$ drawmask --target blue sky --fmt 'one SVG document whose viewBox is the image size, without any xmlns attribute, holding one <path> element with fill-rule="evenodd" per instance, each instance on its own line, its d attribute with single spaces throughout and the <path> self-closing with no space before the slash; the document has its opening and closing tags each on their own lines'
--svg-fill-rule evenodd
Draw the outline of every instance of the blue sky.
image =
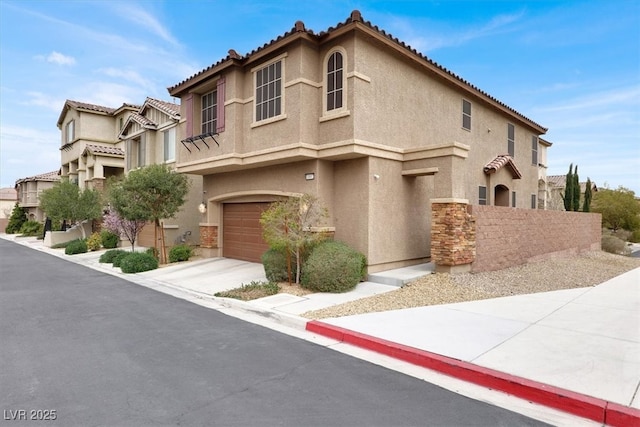
<svg viewBox="0 0 640 427">
<path fill-rule="evenodd" d="M 581 181 L 589 177 L 599 185 L 615 188 L 621 185 L 640 195 L 640 0 L 569 1 L 356 1 L 350 0 L 260 1 L 164 1 L 0 0 L 0 187 L 13 187 L 15 180 L 60 168 L 60 134 L 56 124 L 66 98 L 117 108 L 124 102 L 141 104 L 147 96 L 171 101 L 166 89 L 226 56 L 231 47 L 243 55 L 291 29 L 297 20 L 302 20 L 308 29 L 318 33 L 345 20 L 355 8 L 361 11 L 364 18 L 548 129 L 545 138 L 553 143 L 548 156 L 548 175 L 566 174 L 570 163 L 578 164 Z"/>
</svg>

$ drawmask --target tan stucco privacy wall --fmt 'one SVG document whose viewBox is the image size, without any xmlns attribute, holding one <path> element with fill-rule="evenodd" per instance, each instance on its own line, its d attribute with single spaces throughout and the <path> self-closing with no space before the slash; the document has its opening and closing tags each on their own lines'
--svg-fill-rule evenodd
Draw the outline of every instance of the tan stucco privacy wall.
<svg viewBox="0 0 640 427">
<path fill-rule="evenodd" d="M 90 236 L 92 232 L 92 226 L 91 222 L 84 222 L 81 226 L 83 227 L 85 232 L 85 236 L 83 236 L 79 226 L 71 228 L 66 231 L 48 231 L 45 235 L 43 244 L 47 247 L 51 247 L 55 245 L 68 242 L 77 239 Z"/>
<path fill-rule="evenodd" d="M 601 250 L 601 214 L 591 213 L 522 209 L 504 207 L 472 205 L 469 210 L 475 220 L 476 230 L 476 256 L 471 268 L 472 272 L 492 271 L 547 258 L 593 250 Z"/>
</svg>

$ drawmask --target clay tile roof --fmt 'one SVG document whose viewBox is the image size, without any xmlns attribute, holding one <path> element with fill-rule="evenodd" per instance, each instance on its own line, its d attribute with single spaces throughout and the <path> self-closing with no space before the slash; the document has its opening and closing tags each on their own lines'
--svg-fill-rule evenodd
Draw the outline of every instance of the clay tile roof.
<svg viewBox="0 0 640 427">
<path fill-rule="evenodd" d="M 88 152 L 92 154 L 105 154 L 124 157 L 125 154 L 123 150 L 119 148 L 109 146 L 95 145 L 91 144 L 87 144 L 84 152 Z"/>
<path fill-rule="evenodd" d="M 22 178 L 17 180 L 16 184 L 24 182 L 33 181 L 47 181 L 54 182 L 60 180 L 59 171 L 57 170 L 33 176 L 29 177 Z"/>
<path fill-rule="evenodd" d="M 6 187 L 8 188 L 0 188 L 0 200 L 7 200 L 16 201 L 17 199 L 17 192 L 15 188 L 10 188 Z"/>
<path fill-rule="evenodd" d="M 71 100 L 67 100 L 67 103 L 71 106 L 77 109 L 82 109 L 92 111 L 105 113 L 112 114 L 116 109 L 104 106 L 76 101 Z"/>
<path fill-rule="evenodd" d="M 131 120 L 136 122 L 142 126 L 145 127 L 149 127 L 154 128 L 156 127 L 156 123 L 144 116 L 140 114 L 136 113 L 135 113 L 130 116 Z"/>
<path fill-rule="evenodd" d="M 168 88 L 170 93 L 186 83 L 231 60 L 245 62 L 254 55 L 269 47 L 277 42 L 297 33 L 306 33 L 314 38 L 319 43 L 329 34 L 343 27 L 351 24 L 358 25 L 363 25 L 373 31 L 386 38 L 402 48 L 407 55 L 417 56 L 422 61 L 430 66 L 435 68 L 447 76 L 457 81 L 467 88 L 468 90 L 488 99 L 524 121 L 541 130 L 541 133 L 545 133 L 548 129 L 528 118 L 519 112 L 500 101 L 429 58 L 423 54 L 417 51 L 409 45 L 367 21 L 363 19 L 361 13 L 357 10 L 353 10 L 348 18 L 343 22 L 339 23 L 334 27 L 330 27 L 326 30 L 316 34 L 311 30 L 307 29 L 302 21 L 297 21 L 292 29 L 242 57 L 237 54 L 234 50 L 229 50 L 229 54 L 224 58 L 180 82 Z"/>
<path fill-rule="evenodd" d="M 566 175 L 549 175 L 548 174 L 547 179 L 548 184 L 554 187 L 564 187 L 566 183 Z"/>
<path fill-rule="evenodd" d="M 180 106 L 181 105 L 177 104 L 148 97 L 146 98 L 145 104 L 151 105 L 161 111 L 165 112 L 173 118 L 180 118 Z"/>
<path fill-rule="evenodd" d="M 507 155 L 498 155 L 498 156 L 486 165 L 485 165 L 483 169 L 485 174 L 491 174 L 496 172 L 503 167 L 507 167 L 511 172 L 514 179 L 519 179 L 523 176 L 521 174 L 515 165 L 511 156 Z"/>
</svg>

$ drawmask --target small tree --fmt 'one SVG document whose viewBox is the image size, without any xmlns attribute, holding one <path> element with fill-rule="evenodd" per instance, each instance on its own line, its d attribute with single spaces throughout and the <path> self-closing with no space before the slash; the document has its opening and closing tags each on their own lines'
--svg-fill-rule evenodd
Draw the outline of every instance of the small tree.
<svg viewBox="0 0 640 427">
<path fill-rule="evenodd" d="M 23 224 L 27 221 L 27 217 L 26 210 L 19 206 L 18 202 L 16 202 L 13 209 L 7 225 L 4 231 L 9 234 L 14 234 L 19 232 Z"/>
<path fill-rule="evenodd" d="M 111 184 L 111 204 L 122 218 L 135 221 L 154 221 L 155 253 L 160 254 L 161 260 L 165 260 L 164 251 L 159 251 L 157 234 L 161 218 L 173 218 L 185 201 L 189 188 L 189 182 L 187 177 L 172 170 L 166 165 L 153 164 L 130 172 L 124 180 Z"/>
<path fill-rule="evenodd" d="M 81 191 L 77 185 L 72 183 L 68 180 L 63 180 L 54 184 L 52 188 L 43 191 L 40 196 L 40 206 L 52 220 L 57 221 L 67 220 L 73 224 L 78 224 L 83 221 L 88 221 L 97 219 L 102 216 L 102 206 L 100 193 L 95 190 L 89 189 L 85 189 Z M 84 227 L 80 227 L 83 238 L 86 237 Z"/>
<path fill-rule="evenodd" d="M 576 164 L 572 178 L 573 182 L 573 190 L 572 211 L 580 211 L 580 197 L 581 193 L 580 188 L 578 171 L 578 167 Z"/>
<path fill-rule="evenodd" d="M 606 189 L 600 189 L 594 194 L 591 206 L 591 212 L 601 213 L 603 226 L 613 230 L 615 232 L 621 229 L 632 231 L 640 228 L 640 204 L 635 198 L 635 192 L 620 186 L 617 190 Z"/>
<path fill-rule="evenodd" d="M 585 192 L 582 211 L 585 212 L 590 212 L 590 209 L 592 197 L 592 184 L 589 177 L 588 179 L 587 177 Z"/>
<path fill-rule="evenodd" d="M 146 223 L 144 220 L 128 220 L 121 217 L 114 209 L 110 208 L 108 212 L 104 215 L 103 220 L 102 227 L 107 230 L 120 236 L 124 235 L 130 243 L 132 253 L 135 249 L 135 244 L 138 235 Z"/>
<path fill-rule="evenodd" d="M 565 190 L 563 196 L 564 206 L 566 211 L 571 211 L 572 209 L 574 189 L 573 170 L 573 164 L 570 164 L 569 172 L 567 173 L 565 181 Z"/>
<path fill-rule="evenodd" d="M 302 260 L 302 252 L 305 247 L 325 238 L 323 234 L 312 231 L 312 227 L 320 225 L 328 214 L 326 208 L 322 207 L 318 199 L 312 195 L 306 194 L 300 197 L 291 197 L 285 200 L 272 203 L 268 210 L 262 213 L 260 221 L 263 228 L 263 239 L 273 248 L 283 250 L 288 254 L 288 260 L 289 282 L 291 282 L 291 273 L 290 258 L 294 258 L 297 265 L 295 283 L 300 283 L 300 276 Z"/>
</svg>

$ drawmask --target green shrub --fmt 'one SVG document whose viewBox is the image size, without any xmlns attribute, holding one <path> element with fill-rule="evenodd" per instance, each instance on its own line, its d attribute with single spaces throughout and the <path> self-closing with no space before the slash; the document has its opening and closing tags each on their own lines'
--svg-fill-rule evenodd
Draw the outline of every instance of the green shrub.
<svg viewBox="0 0 640 427">
<path fill-rule="evenodd" d="M 338 293 L 351 290 L 363 279 L 366 269 L 366 260 L 365 256 L 341 242 L 325 241 L 316 247 L 304 264 L 301 277 L 301 286 L 314 291 Z"/>
<path fill-rule="evenodd" d="M 71 240 L 69 241 L 60 243 L 52 245 L 51 248 L 54 249 L 62 249 L 66 248 L 69 244 L 75 241 L 76 240 Z"/>
<path fill-rule="evenodd" d="M 610 235 L 602 235 L 601 247 L 603 251 L 615 254 L 624 254 L 627 249 L 624 241 L 617 237 Z"/>
<path fill-rule="evenodd" d="M 104 253 L 100 256 L 99 261 L 101 263 L 113 263 L 115 258 L 120 254 L 123 253 L 128 254 L 131 252 L 119 249 L 110 249 Z"/>
<path fill-rule="evenodd" d="M 159 256 L 158 252 L 155 247 L 150 247 L 145 250 L 145 253 L 150 255 L 157 259 L 159 258 Z"/>
<path fill-rule="evenodd" d="M 118 235 L 108 230 L 102 230 L 100 234 L 102 246 L 106 249 L 113 249 L 117 247 L 119 243 L 120 239 Z"/>
<path fill-rule="evenodd" d="M 99 233 L 92 233 L 87 240 L 87 247 L 89 251 L 95 251 L 100 249 L 101 247 L 101 237 Z"/>
<path fill-rule="evenodd" d="M 72 255 L 82 253 L 86 253 L 88 250 L 86 241 L 81 239 L 77 239 L 68 243 L 65 248 L 65 254 L 70 255 Z"/>
<path fill-rule="evenodd" d="M 115 255 L 115 256 L 112 263 L 114 267 L 121 267 L 121 264 L 124 259 L 134 253 L 135 252 L 125 251 L 124 250 Z"/>
<path fill-rule="evenodd" d="M 185 244 L 180 244 L 172 247 L 169 253 L 169 262 L 171 263 L 183 261 L 187 261 L 192 255 L 193 251 L 191 247 Z"/>
<path fill-rule="evenodd" d="M 41 236 L 43 233 L 43 224 L 37 221 L 30 220 L 23 223 L 20 228 L 19 233 L 23 236 Z"/>
<path fill-rule="evenodd" d="M 11 214 L 7 225 L 4 231 L 8 234 L 14 234 L 19 232 L 23 224 L 27 222 L 27 218 L 26 209 L 19 206 L 20 205 L 16 202 L 13 209 Z"/>
<path fill-rule="evenodd" d="M 265 274 L 268 280 L 274 282 L 281 282 L 288 281 L 288 275 L 287 258 L 285 252 L 278 249 L 271 248 L 263 254 L 261 259 L 265 272 Z M 295 259 L 291 258 L 292 279 L 295 279 L 296 273 L 296 264 Z"/>
<path fill-rule="evenodd" d="M 629 241 L 635 243 L 640 243 L 640 229 L 636 229 L 638 230 L 634 230 L 629 238 Z"/>
<path fill-rule="evenodd" d="M 120 264 L 120 266 L 124 273 L 135 273 L 147 271 L 159 268 L 158 267 L 158 260 L 150 254 L 138 252 L 134 252 L 123 258 Z"/>
</svg>

